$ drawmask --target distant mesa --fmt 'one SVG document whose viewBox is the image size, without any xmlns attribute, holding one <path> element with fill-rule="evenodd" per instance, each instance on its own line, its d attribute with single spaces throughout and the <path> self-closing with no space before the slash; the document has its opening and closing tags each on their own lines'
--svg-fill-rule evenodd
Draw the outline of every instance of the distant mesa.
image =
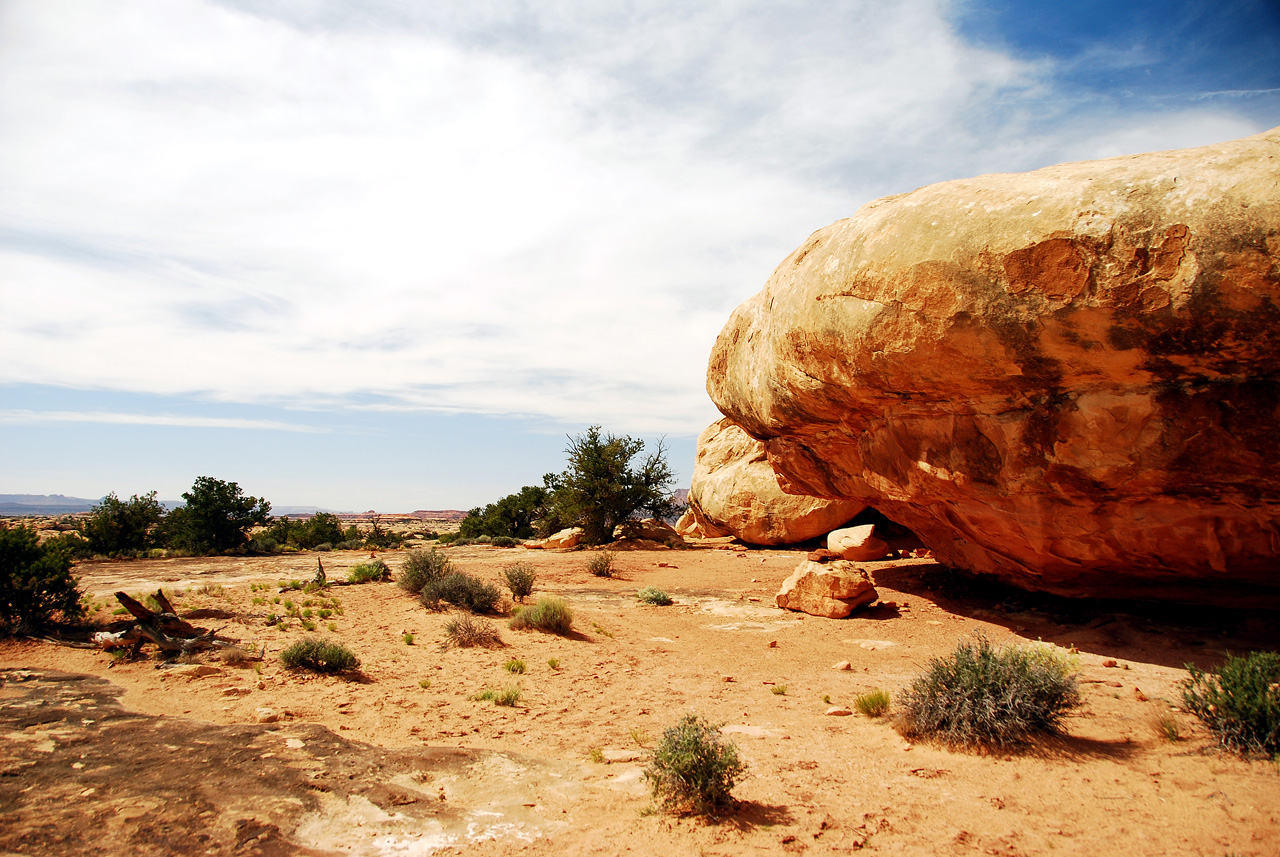
<svg viewBox="0 0 1280 857">
<path fill-rule="evenodd" d="M 869 203 L 850 218 L 819 230 L 778 267 L 762 291 L 735 310 L 713 348 L 708 367 L 708 392 L 722 412 L 756 442 L 783 492 L 867 505 L 914 531 L 944 564 L 1059 594 L 1245 602 L 1280 592 L 1280 246 L 1280 128 L 1248 138 L 1215 145 L 947 182 Z M 705 492 L 695 479 L 692 499 L 706 512 Z"/>
</svg>

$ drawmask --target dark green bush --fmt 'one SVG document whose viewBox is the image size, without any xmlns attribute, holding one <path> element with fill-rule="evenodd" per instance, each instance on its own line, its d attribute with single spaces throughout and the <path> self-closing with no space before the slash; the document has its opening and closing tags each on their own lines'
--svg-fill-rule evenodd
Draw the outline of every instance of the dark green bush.
<svg viewBox="0 0 1280 857">
<path fill-rule="evenodd" d="M 1068 660 L 1046 644 L 994 647 L 981 635 L 972 642 L 962 641 L 949 657 L 931 659 L 925 671 L 902 696 L 898 725 L 903 734 L 937 738 L 948 744 L 960 746 L 1002 746 L 1023 741 L 1033 733 L 1058 731 L 1062 718 L 1081 703 L 1076 676 Z"/>
<path fill-rule="evenodd" d="M 509 623 L 510 627 L 515 630 L 525 630 L 534 629 L 563 636 L 570 633 L 573 619 L 572 610 L 564 599 L 553 596 L 543 596 L 533 605 L 516 608 Z"/>
<path fill-rule="evenodd" d="M 350 569 L 347 578 L 348 582 L 357 584 L 387 580 L 391 579 L 391 572 L 388 566 L 380 559 L 372 559 L 357 564 Z"/>
<path fill-rule="evenodd" d="M 507 548 L 515 547 L 522 543 L 518 539 L 508 536 L 492 536 L 489 543 L 496 547 Z"/>
<path fill-rule="evenodd" d="M 644 773 L 651 786 L 656 803 L 665 811 L 675 813 L 713 814 L 732 805 L 731 791 L 746 769 L 733 744 L 724 740 L 718 727 L 693 714 L 687 714 L 675 725 L 665 730 Z"/>
<path fill-rule="evenodd" d="M 442 578 L 427 582 L 420 591 L 420 602 L 430 610 L 440 610 L 443 602 L 475 613 L 492 613 L 501 596 L 500 591 L 494 586 L 464 573 L 454 572 Z"/>
<path fill-rule="evenodd" d="M 433 547 L 427 550 L 411 550 L 407 555 L 397 582 L 400 587 L 412 593 L 418 594 L 427 583 L 441 579 L 455 572 L 453 564 L 443 551 Z"/>
<path fill-rule="evenodd" d="M 507 566 L 503 571 L 505 579 L 515 601 L 521 602 L 532 593 L 534 584 L 536 580 L 536 574 L 533 568 L 528 563 L 518 562 Z"/>
<path fill-rule="evenodd" d="M 1274 757 L 1280 754 L 1280 654 L 1273 652 L 1251 652 L 1242 659 L 1228 654 L 1226 661 L 1216 674 L 1206 674 L 1193 665 L 1186 665 L 1191 676 L 1183 682 L 1182 693 L 1186 709 L 1203 721 L 1223 748 L 1244 755 L 1256 753 Z"/>
<path fill-rule="evenodd" d="M 360 665 L 359 658 L 342 644 L 316 638 L 307 638 L 296 642 L 285 649 L 279 657 L 285 667 L 293 669 L 305 669 L 316 672 L 334 673 L 358 670 Z"/>
<path fill-rule="evenodd" d="M 139 497 L 135 495 L 125 502 L 119 499 L 111 492 L 92 508 L 90 515 L 80 525 L 80 532 L 88 542 L 93 553 L 114 556 L 146 550 L 152 546 L 154 531 L 164 515 L 164 509 L 156 499 L 156 491 Z"/>
<path fill-rule="evenodd" d="M 242 548 L 248 543 L 247 533 L 252 527 L 267 524 L 270 519 L 270 503 L 264 499 L 244 495 L 238 484 L 209 477 L 197 477 L 190 491 L 181 494 L 186 504 L 167 513 L 158 526 L 155 535 L 166 546 L 197 554 L 218 554 Z"/>
<path fill-rule="evenodd" d="M 26 526 L 0 529 L 0 633 L 22 633 L 35 632 L 50 624 L 57 613 L 64 620 L 79 619 L 83 614 L 77 582 L 70 572 L 71 565 L 70 552 L 65 547 L 40 545 L 36 530 Z"/>
</svg>

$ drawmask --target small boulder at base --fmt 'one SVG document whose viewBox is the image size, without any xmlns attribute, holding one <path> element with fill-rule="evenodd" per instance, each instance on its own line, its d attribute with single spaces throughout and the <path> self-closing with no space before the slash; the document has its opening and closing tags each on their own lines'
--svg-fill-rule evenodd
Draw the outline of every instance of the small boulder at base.
<svg viewBox="0 0 1280 857">
<path fill-rule="evenodd" d="M 568 549 L 578 546 L 584 534 L 583 528 L 575 527 L 562 530 L 542 541 L 541 546 L 545 549 Z"/>
<path fill-rule="evenodd" d="M 629 520 L 617 525 L 613 532 L 614 539 L 640 539 L 665 544 L 671 542 L 682 544 L 683 540 L 678 532 L 671 526 L 664 522 L 654 518 L 648 518 L 640 520 Z"/>
<path fill-rule="evenodd" d="M 875 536 L 875 525 L 868 524 L 833 531 L 827 535 L 828 550 L 838 554 L 842 559 L 856 562 L 878 560 L 888 553 L 888 544 Z"/>
<path fill-rule="evenodd" d="M 845 618 L 859 607 L 871 604 L 877 600 L 878 595 L 868 574 L 850 562 L 838 560 L 822 564 L 805 560 L 785 581 L 775 597 L 775 604 L 781 608 L 826 618 Z"/>
<path fill-rule="evenodd" d="M 732 535 L 749 544 L 764 545 L 794 544 L 819 537 L 849 521 L 866 507 L 862 502 L 802 495 L 783 491 L 766 456 L 764 444 L 749 435 L 730 420 L 721 418 L 699 435 L 689 498 L 689 508 L 699 532 L 706 536 Z"/>
</svg>

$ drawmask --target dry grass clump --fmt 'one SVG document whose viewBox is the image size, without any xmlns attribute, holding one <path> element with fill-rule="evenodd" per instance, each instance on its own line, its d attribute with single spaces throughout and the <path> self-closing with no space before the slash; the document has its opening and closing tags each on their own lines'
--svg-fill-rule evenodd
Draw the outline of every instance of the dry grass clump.
<svg viewBox="0 0 1280 857">
<path fill-rule="evenodd" d="M 499 706 L 513 707 L 518 703 L 522 695 L 522 689 L 517 685 L 511 684 L 499 689 L 486 689 L 477 693 L 470 698 L 474 701 L 492 701 Z"/>
<path fill-rule="evenodd" d="M 1035 732 L 1058 732 L 1062 718 L 1081 704 L 1076 675 L 1069 660 L 1048 645 L 1012 645 L 996 648 L 982 635 L 971 642 L 962 640 L 950 656 L 930 660 L 926 670 L 903 695 L 897 723 L 902 734 L 934 738 L 955 746 L 1003 746 L 1024 741 Z"/>
<path fill-rule="evenodd" d="M 564 636 L 570 633 L 573 619 L 572 610 L 564 599 L 553 596 L 545 596 L 539 598 L 533 606 L 517 607 L 508 623 L 513 630 L 537 630 Z"/>
<path fill-rule="evenodd" d="M 378 582 L 391 579 L 391 570 L 381 559 L 372 559 L 353 566 L 349 571 L 347 579 L 349 583 L 358 584 L 370 582 Z"/>
<path fill-rule="evenodd" d="M 446 640 L 445 647 L 465 648 L 470 647 L 499 647 L 504 645 L 498 630 L 492 623 L 474 618 L 468 614 L 463 614 L 450 618 L 444 625 Z"/>
<path fill-rule="evenodd" d="M 864 715 L 875 718 L 886 715 L 890 708 L 890 695 L 888 691 L 879 688 L 857 696 L 854 701 L 855 708 Z"/>
</svg>

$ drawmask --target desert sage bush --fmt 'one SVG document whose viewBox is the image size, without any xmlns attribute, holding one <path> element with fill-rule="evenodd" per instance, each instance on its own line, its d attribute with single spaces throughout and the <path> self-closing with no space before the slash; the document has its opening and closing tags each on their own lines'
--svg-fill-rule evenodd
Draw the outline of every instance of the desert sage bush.
<svg viewBox="0 0 1280 857">
<path fill-rule="evenodd" d="M 1208 674 L 1188 663 L 1190 677 L 1183 682 L 1182 693 L 1185 707 L 1206 725 L 1223 748 L 1243 755 L 1262 754 L 1272 757 L 1280 756 L 1280 654 L 1273 652 L 1251 652 L 1242 658 L 1228 654 L 1226 661 L 1216 674 Z"/>
<path fill-rule="evenodd" d="M 601 551 L 594 554 L 587 560 L 587 567 L 588 571 L 595 576 L 600 577 L 609 578 L 613 577 L 614 571 L 613 565 L 615 558 L 615 554 L 611 551 Z"/>
<path fill-rule="evenodd" d="M 564 599 L 553 596 L 545 596 L 539 598 L 534 605 L 517 607 L 510 620 L 509 625 L 514 630 L 537 630 L 564 636 L 570 633 L 573 619 L 572 610 Z"/>
<path fill-rule="evenodd" d="M 637 599 L 644 603 L 657 606 L 667 606 L 673 603 L 672 598 L 664 591 L 655 587 L 648 586 L 639 590 L 637 594 Z"/>
<path fill-rule="evenodd" d="M 536 580 L 536 573 L 531 565 L 521 562 L 517 562 L 505 567 L 503 572 L 505 579 L 515 601 L 521 602 L 532 593 L 534 584 Z"/>
<path fill-rule="evenodd" d="M 443 551 L 433 547 L 426 550 L 413 550 L 408 552 L 397 583 L 400 587 L 417 595 L 427 583 L 444 578 L 455 571 L 453 564 Z"/>
<path fill-rule="evenodd" d="M 454 572 L 443 578 L 427 582 L 419 592 L 419 600 L 424 606 L 433 611 L 442 609 L 445 603 L 476 613 L 493 613 L 501 596 L 497 587 L 464 573 Z"/>
<path fill-rule="evenodd" d="M 869 717 L 880 717 L 888 713 L 891 701 L 889 692 L 883 689 L 877 689 L 858 695 L 855 699 L 854 704 L 858 711 Z"/>
<path fill-rule="evenodd" d="M 350 569 L 347 578 L 348 582 L 357 584 L 387 580 L 391 579 L 391 572 L 388 566 L 380 559 L 373 559 L 357 564 Z"/>
<path fill-rule="evenodd" d="M 1046 644 L 994 646 L 982 635 L 971 641 L 961 641 L 950 656 L 932 659 L 901 698 L 897 725 L 904 735 L 936 738 L 947 744 L 959 746 L 1002 746 L 1022 742 L 1035 732 L 1058 732 L 1063 717 L 1081 704 L 1076 674 L 1069 659 Z"/>
<path fill-rule="evenodd" d="M 443 625 L 446 637 L 445 648 L 452 647 L 460 648 L 473 647 L 483 647 L 490 648 L 502 646 L 503 642 L 498 630 L 492 623 L 474 618 L 466 613 L 451 618 Z"/>
<path fill-rule="evenodd" d="M 687 714 L 675 725 L 665 730 L 643 775 L 650 784 L 655 801 L 663 811 L 677 813 L 714 814 L 732 806 L 731 791 L 746 770 L 734 745 L 723 738 L 719 727 L 706 721 L 694 714 Z"/>
<path fill-rule="evenodd" d="M 316 638 L 307 638 L 296 642 L 285 649 L 279 657 L 285 667 L 293 669 L 304 669 L 316 672 L 333 673 L 353 671 L 359 669 L 360 663 L 356 655 L 342 644 Z"/>
</svg>

